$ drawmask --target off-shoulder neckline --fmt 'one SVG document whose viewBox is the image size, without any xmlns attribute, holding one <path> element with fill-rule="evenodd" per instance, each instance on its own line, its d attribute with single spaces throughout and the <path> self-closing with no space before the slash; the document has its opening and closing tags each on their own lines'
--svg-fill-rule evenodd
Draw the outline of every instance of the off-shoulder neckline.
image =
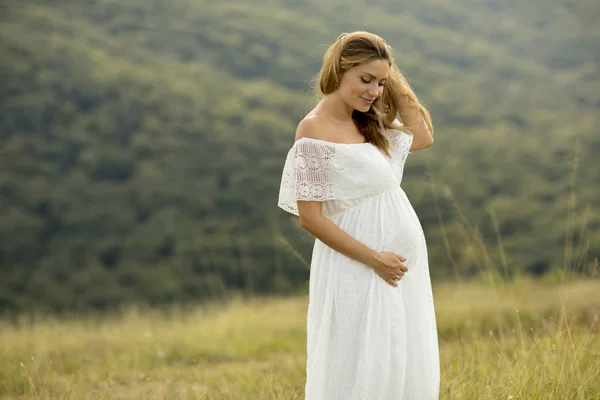
<svg viewBox="0 0 600 400">
<path fill-rule="evenodd" d="M 371 142 L 353 143 L 342 143 L 324 140 L 306 137 L 303 137 L 295 141 L 295 143 L 299 143 L 299 142 L 304 140 L 313 141 L 319 142 L 332 145 L 349 146 L 371 145 L 373 144 Z"/>
</svg>

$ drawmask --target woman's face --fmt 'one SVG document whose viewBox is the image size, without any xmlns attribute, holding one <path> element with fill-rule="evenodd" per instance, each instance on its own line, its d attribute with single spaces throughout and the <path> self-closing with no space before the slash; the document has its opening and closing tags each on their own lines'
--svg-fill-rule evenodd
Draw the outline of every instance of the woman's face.
<svg viewBox="0 0 600 400">
<path fill-rule="evenodd" d="M 344 101 L 353 108 L 361 112 L 367 112 L 373 103 L 383 92 L 385 82 L 388 77 L 390 67 L 387 60 L 382 59 L 355 66 L 346 71 L 343 76 L 338 91 Z"/>
</svg>

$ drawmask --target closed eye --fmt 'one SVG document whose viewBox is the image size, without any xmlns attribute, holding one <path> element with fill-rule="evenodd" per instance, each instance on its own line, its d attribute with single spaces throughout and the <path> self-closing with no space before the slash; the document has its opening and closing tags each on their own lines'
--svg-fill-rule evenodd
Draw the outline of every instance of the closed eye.
<svg viewBox="0 0 600 400">
<path fill-rule="evenodd" d="M 369 80 L 367 80 L 363 78 L 361 78 L 362 82 L 366 83 L 367 84 L 372 82 Z M 385 85 L 385 81 L 379 82 L 378 86 L 383 86 Z"/>
</svg>

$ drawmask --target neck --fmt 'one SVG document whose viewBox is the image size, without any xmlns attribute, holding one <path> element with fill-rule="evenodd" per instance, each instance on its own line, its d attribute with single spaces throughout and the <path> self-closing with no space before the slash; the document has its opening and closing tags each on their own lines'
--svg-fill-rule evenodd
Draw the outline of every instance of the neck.
<svg viewBox="0 0 600 400">
<path fill-rule="evenodd" d="M 345 121 L 352 119 L 352 115 L 354 108 L 347 105 L 339 95 L 335 92 L 325 96 L 320 103 L 320 108 L 336 120 Z"/>
</svg>

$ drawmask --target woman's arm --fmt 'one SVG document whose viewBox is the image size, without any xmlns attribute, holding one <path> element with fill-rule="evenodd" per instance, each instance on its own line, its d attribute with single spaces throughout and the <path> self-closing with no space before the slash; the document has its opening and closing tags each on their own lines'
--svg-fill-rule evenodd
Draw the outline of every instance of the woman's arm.
<svg viewBox="0 0 600 400">
<path fill-rule="evenodd" d="M 308 201 L 298 201 L 297 206 L 298 206 L 300 225 L 318 239 L 325 244 L 334 250 L 352 259 L 371 267 L 379 276 L 392 286 L 397 287 L 397 281 L 409 270 L 403 263 L 408 260 L 406 258 L 391 252 L 380 252 L 373 250 L 344 231 L 334 223 L 322 215 L 322 202 Z"/>
<path fill-rule="evenodd" d="M 408 95 L 403 94 L 398 96 L 397 102 L 399 108 L 399 112 L 403 125 L 410 129 L 414 136 L 410 150 L 417 150 L 426 148 L 432 145 L 434 141 L 433 136 L 425 120 L 421 114 L 417 105 Z"/>
<path fill-rule="evenodd" d="M 298 201 L 299 221 L 302 227 L 329 247 L 357 261 L 372 267 L 377 261 L 377 252 L 351 236 L 340 228 L 334 223 L 322 215 L 322 202 L 312 201 Z"/>
</svg>

